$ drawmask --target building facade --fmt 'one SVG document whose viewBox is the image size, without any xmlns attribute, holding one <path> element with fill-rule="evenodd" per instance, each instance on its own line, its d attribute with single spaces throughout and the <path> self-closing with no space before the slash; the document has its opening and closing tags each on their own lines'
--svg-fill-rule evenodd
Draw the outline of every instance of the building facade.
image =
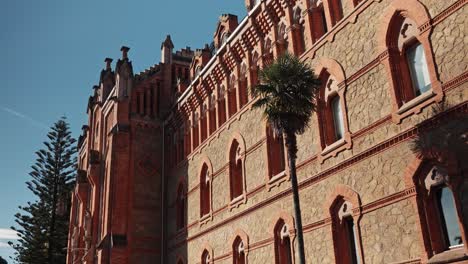
<svg viewBox="0 0 468 264">
<path fill-rule="evenodd" d="M 188 48 L 176 51 L 169 35 L 161 46 L 161 62 L 138 74 L 134 74 L 127 47 L 122 47 L 122 56 L 113 69 L 109 57 L 87 106 L 89 120 L 79 141 L 79 170 L 72 202 L 67 263 L 179 263 L 296 263 L 297 242 L 289 175 L 283 138 L 274 135 L 259 110 L 251 108 L 254 99 L 250 88 L 259 82 L 258 71 L 283 52 L 293 53 L 308 64 L 322 81 L 318 102 L 318 110 L 306 132 L 298 137 L 299 150 L 297 164 L 307 263 L 463 263 L 468 252 L 468 174 L 462 158 L 440 151 L 430 157 L 413 154 L 410 142 L 417 135 L 468 114 L 468 77 L 468 8 L 463 0 L 246 0 L 248 15 L 239 22 L 236 15 L 221 15 L 214 34 L 214 49 L 207 46 L 193 51 Z"/>
</svg>

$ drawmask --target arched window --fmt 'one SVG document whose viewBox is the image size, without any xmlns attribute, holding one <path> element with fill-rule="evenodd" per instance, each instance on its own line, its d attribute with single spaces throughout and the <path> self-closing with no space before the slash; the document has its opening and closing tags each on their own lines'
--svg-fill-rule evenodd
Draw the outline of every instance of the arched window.
<svg viewBox="0 0 468 264">
<path fill-rule="evenodd" d="M 218 87 L 218 118 L 219 126 L 221 126 L 226 120 L 226 104 L 225 93 L 225 89 L 224 85 L 222 85 Z"/>
<path fill-rule="evenodd" d="M 187 120 L 185 125 L 184 126 L 184 152 L 186 158 L 191 152 L 191 124 L 189 120 Z"/>
<path fill-rule="evenodd" d="M 285 155 L 283 137 L 281 134 L 276 134 L 268 123 L 266 127 L 267 144 L 268 166 L 268 175 L 270 179 L 282 173 L 285 169 Z"/>
<path fill-rule="evenodd" d="M 331 26 L 333 26 L 343 18 L 343 8 L 342 1 L 344 0 L 328 0 L 330 16 L 331 20 Z"/>
<path fill-rule="evenodd" d="M 322 87 L 320 91 L 319 102 L 320 111 L 319 111 L 321 139 L 322 149 L 344 138 L 344 130 L 345 132 L 344 119 L 343 104 L 341 96 L 339 92 L 338 84 L 335 78 L 329 74 L 326 70 L 323 70 L 320 76 L 322 83 Z"/>
<path fill-rule="evenodd" d="M 238 236 L 237 236 L 232 246 L 233 258 L 233 264 L 246 264 L 246 260 L 245 247 L 244 243 L 240 237 Z"/>
<path fill-rule="evenodd" d="M 314 43 L 320 39 L 324 34 L 328 32 L 328 30 L 325 13 L 324 6 L 322 0 L 310 0 L 311 16 L 311 21 L 312 27 L 311 25 L 313 41 Z"/>
<path fill-rule="evenodd" d="M 192 128 L 193 132 L 193 149 L 195 149 L 198 147 L 199 143 L 199 134 L 200 136 L 199 127 L 199 122 L 200 118 L 199 117 L 199 113 L 195 111 L 193 119 L 193 124 Z"/>
<path fill-rule="evenodd" d="M 283 219 L 280 219 L 275 226 L 274 233 L 275 258 L 275 264 L 292 264 L 291 244 L 290 233 L 288 225 L 284 221 Z"/>
<path fill-rule="evenodd" d="M 293 16 L 292 30 L 293 36 L 294 50 L 296 54 L 297 55 L 301 55 L 305 50 L 305 37 L 304 26 L 301 20 L 302 12 L 301 8 L 298 5 L 295 9 L 294 7 Z"/>
<path fill-rule="evenodd" d="M 228 109 L 229 117 L 233 116 L 237 111 L 237 80 L 235 74 L 234 76 L 233 74 L 229 80 L 228 99 Z"/>
<path fill-rule="evenodd" d="M 179 230 L 185 227 L 186 223 L 186 195 L 185 188 L 183 184 L 179 184 L 178 191 L 177 189 L 176 209 L 176 222 L 177 230 Z"/>
<path fill-rule="evenodd" d="M 238 141 L 234 139 L 231 145 L 229 153 L 229 167 L 230 187 L 231 201 L 241 196 L 244 192 L 244 180 L 243 169 L 242 150 L 240 145 Z"/>
<path fill-rule="evenodd" d="M 393 22 L 398 30 L 391 33 L 395 35 L 388 39 L 388 45 L 391 49 L 389 50 L 390 54 L 390 62 L 396 66 L 395 78 L 399 80 L 398 87 L 401 88 L 397 91 L 398 97 L 398 106 L 401 106 L 431 89 L 431 82 L 424 49 L 417 37 L 419 34 L 419 30 L 416 23 L 412 19 L 404 17 L 400 14 L 395 16 Z"/>
<path fill-rule="evenodd" d="M 458 216 L 457 203 L 452 188 L 450 184 L 452 175 L 450 175 L 445 167 L 426 162 L 419 170 L 419 172 L 414 178 L 414 182 L 416 189 L 418 204 L 418 209 L 420 212 L 423 234 L 430 258 L 433 254 L 437 254 L 455 248 L 462 247 L 464 238 L 461 229 L 462 217 Z"/>
<path fill-rule="evenodd" d="M 331 208 L 332 226 L 334 238 L 335 254 L 336 263 L 343 264 L 357 264 L 362 262 L 360 258 L 361 258 L 359 251 L 359 236 L 358 227 L 355 222 L 355 218 L 353 215 L 353 205 L 342 197 L 338 197 L 335 201 Z"/>
<path fill-rule="evenodd" d="M 277 46 L 277 51 L 278 55 L 281 55 L 288 51 L 288 35 L 286 32 L 286 24 L 285 26 L 284 22 L 282 22 L 278 24 L 276 28 L 277 34 L 277 42 L 276 40 Z"/>
<path fill-rule="evenodd" d="M 258 71 L 260 67 L 259 66 L 259 56 L 257 52 L 255 50 L 252 55 L 252 59 L 250 69 L 251 83 L 251 87 L 253 87 L 258 84 Z"/>
<path fill-rule="evenodd" d="M 202 254 L 201 259 L 201 263 L 204 264 L 208 264 L 212 263 L 212 260 L 209 251 L 205 249 Z"/>
<path fill-rule="evenodd" d="M 422 108 L 427 106 L 435 102 L 440 102 L 443 98 L 442 85 L 438 79 L 435 67 L 431 44 L 429 37 L 431 31 L 430 26 L 421 31 L 423 23 L 431 19 L 426 9 L 419 1 L 413 0 L 396 0 L 382 15 L 383 19 L 382 24 L 387 24 L 387 27 L 383 27 L 379 30 L 378 39 L 379 43 L 378 47 L 381 54 L 384 54 L 382 62 L 386 68 L 390 79 L 390 91 L 393 99 L 392 110 L 392 118 L 396 123 L 400 123 L 402 119 L 413 114 L 420 113 Z"/>
<path fill-rule="evenodd" d="M 206 215 L 210 214 L 211 208 L 211 181 L 210 172 L 207 164 L 205 162 L 202 167 L 200 178 L 200 217 L 206 216 Z"/>
<path fill-rule="evenodd" d="M 216 98 L 214 94 L 211 94 L 209 98 L 209 133 L 210 135 L 214 133 L 216 129 Z"/>
<path fill-rule="evenodd" d="M 247 92 L 248 87 L 247 68 L 246 64 L 242 62 L 240 70 L 239 85 L 239 98 L 240 108 L 247 104 L 248 100 L 248 90 Z"/>
<path fill-rule="evenodd" d="M 204 103 L 201 107 L 201 118 L 200 123 L 201 129 L 200 127 L 201 133 L 201 142 L 203 142 L 207 137 L 207 105 L 205 104 Z"/>
<path fill-rule="evenodd" d="M 265 65 L 263 66 L 268 65 L 273 61 L 273 55 L 272 44 L 270 38 L 267 38 L 264 43 L 263 56 L 263 63 Z"/>
</svg>

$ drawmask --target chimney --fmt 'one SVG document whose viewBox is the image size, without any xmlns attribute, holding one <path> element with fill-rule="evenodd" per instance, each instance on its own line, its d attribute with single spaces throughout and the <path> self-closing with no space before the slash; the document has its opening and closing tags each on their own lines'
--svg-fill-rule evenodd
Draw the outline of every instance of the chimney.
<svg viewBox="0 0 468 264">
<path fill-rule="evenodd" d="M 109 58 L 105 58 L 106 66 L 106 70 L 110 70 L 111 68 L 111 64 L 113 60 L 114 59 Z"/>
<path fill-rule="evenodd" d="M 122 59 L 128 59 L 128 52 L 130 49 L 129 47 L 123 46 L 122 46 L 120 50 L 122 51 Z"/>
</svg>

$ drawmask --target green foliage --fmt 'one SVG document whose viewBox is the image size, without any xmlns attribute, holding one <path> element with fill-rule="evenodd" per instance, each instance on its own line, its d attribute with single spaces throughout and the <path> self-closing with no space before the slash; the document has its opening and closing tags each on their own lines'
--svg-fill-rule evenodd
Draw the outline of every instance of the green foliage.
<svg viewBox="0 0 468 264">
<path fill-rule="evenodd" d="M 253 95 L 260 97 L 252 106 L 264 109 L 264 113 L 265 117 L 277 134 L 283 133 L 302 134 L 308 126 L 313 111 L 316 111 L 317 105 L 316 101 L 320 85 L 320 81 L 316 77 L 308 64 L 301 61 L 296 57 L 287 53 L 277 59 L 270 65 L 260 71 L 260 84 L 253 88 Z"/>
<path fill-rule="evenodd" d="M 47 134 L 48 140 L 44 142 L 45 148 L 36 152 L 37 158 L 35 164 L 31 166 L 32 170 L 29 174 L 32 179 L 26 183 L 27 187 L 36 196 L 37 200 L 30 202 L 25 206 L 19 206 L 20 212 L 15 215 L 17 227 L 12 227 L 18 234 L 20 238 L 16 243 L 8 242 L 16 250 L 14 260 L 20 263 L 36 264 L 53 263 L 65 263 L 66 251 L 62 249 L 67 246 L 70 191 L 73 189 L 76 167 L 76 153 L 75 140 L 72 136 L 67 123 L 63 117 L 51 127 L 51 131 Z"/>
<path fill-rule="evenodd" d="M 468 156 L 468 116 L 465 114 L 461 114 L 449 119 L 445 119 L 443 120 L 435 126 L 421 131 L 411 143 L 410 147 L 413 152 L 419 156 L 428 159 L 436 159 L 442 162 L 449 159 L 454 158 L 458 160 L 459 164 L 463 169 L 467 169 L 467 164 L 462 160 Z M 450 106 L 443 104 L 436 106 L 433 110 L 433 114 L 438 115 L 442 114 L 450 108 Z"/>
<path fill-rule="evenodd" d="M 320 82 L 316 77 L 308 64 L 301 61 L 295 56 L 288 54 L 284 54 L 276 59 L 273 63 L 260 71 L 260 79 L 261 83 L 253 88 L 253 95 L 258 96 L 258 100 L 253 104 L 253 108 L 260 108 L 264 110 L 264 116 L 271 127 L 277 135 L 284 134 L 288 153 L 288 160 L 292 191 L 295 216 L 295 222 L 297 229 L 298 252 L 300 264 L 305 264 L 305 255 L 300 204 L 296 171 L 296 165 L 297 144 L 296 135 L 303 133 L 308 126 L 312 113 L 317 110 L 317 99 Z"/>
</svg>

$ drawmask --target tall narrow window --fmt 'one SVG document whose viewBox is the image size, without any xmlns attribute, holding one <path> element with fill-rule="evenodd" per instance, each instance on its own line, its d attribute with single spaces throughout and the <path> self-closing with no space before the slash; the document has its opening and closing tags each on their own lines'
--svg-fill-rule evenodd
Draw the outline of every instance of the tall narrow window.
<svg viewBox="0 0 468 264">
<path fill-rule="evenodd" d="M 244 183 L 243 180 L 243 167 L 241 153 L 241 148 L 237 140 L 234 140 L 231 145 L 229 157 L 229 169 L 230 183 L 231 201 L 241 196 L 243 193 L 244 188 L 243 187 Z"/>
<path fill-rule="evenodd" d="M 279 174 L 285 170 L 285 156 L 283 138 L 282 134 L 278 135 L 272 130 L 270 125 L 268 124 L 266 129 L 267 139 L 268 162 L 269 176 L 270 179 Z"/>
<path fill-rule="evenodd" d="M 252 59 L 250 69 L 251 82 L 250 86 L 253 87 L 258 84 L 258 71 L 259 67 L 258 63 L 259 57 L 258 53 L 255 51 L 252 56 Z"/>
<path fill-rule="evenodd" d="M 209 253 L 207 250 L 204 250 L 202 254 L 201 261 L 202 264 L 208 264 L 212 263 L 210 254 Z"/>
<path fill-rule="evenodd" d="M 247 67 L 245 63 L 244 62 L 241 66 L 240 72 L 239 85 L 239 96 L 240 108 L 247 104 L 248 100 L 248 93 L 247 89 L 248 85 L 247 71 Z"/>
<path fill-rule="evenodd" d="M 418 96 L 427 91 L 431 89 L 431 83 L 425 55 L 424 53 L 424 49 L 420 43 L 417 43 L 409 48 L 406 52 L 407 61 L 409 68 L 415 96 Z"/>
<path fill-rule="evenodd" d="M 343 90 L 340 90 L 338 86 L 338 81 L 325 70 L 324 69 L 320 75 L 320 79 L 322 80 L 322 88 L 320 89 L 319 100 L 319 105 L 320 111 L 318 111 L 322 150 L 329 146 L 345 137 L 345 113 L 343 110 Z"/>
<path fill-rule="evenodd" d="M 418 209 L 420 214 L 424 240 L 428 248 L 426 248 L 429 257 L 435 254 L 450 250 L 463 245 L 464 235 L 461 231 L 461 227 L 463 222 L 463 215 L 458 215 L 457 209 L 457 204 L 461 203 L 453 193 L 452 186 L 448 185 L 449 182 L 456 182 L 455 178 L 459 175 L 449 175 L 445 167 L 434 165 L 429 162 L 425 162 L 418 170 L 418 174 L 413 177 L 416 188 L 418 203 Z"/>
<path fill-rule="evenodd" d="M 458 246 L 462 244 L 461 234 L 460 229 L 458 223 L 456 210 L 452 192 L 447 186 L 443 186 L 437 190 L 436 197 L 438 204 L 438 208 L 440 219 L 441 224 L 441 228 L 443 232 L 446 244 L 450 248 Z"/>
<path fill-rule="evenodd" d="M 245 264 L 246 262 L 245 250 L 244 243 L 240 237 L 238 237 L 234 240 L 232 251 L 233 249 L 233 264 Z"/>
<path fill-rule="evenodd" d="M 341 108 L 340 102 L 340 98 L 339 96 L 335 96 L 331 101 L 331 105 L 333 120 L 334 128 L 335 140 L 339 140 L 343 138 L 344 134 L 343 115 Z"/>
<path fill-rule="evenodd" d="M 359 239 L 356 225 L 355 224 L 352 209 L 354 205 L 342 198 L 344 197 L 338 197 L 331 208 L 333 235 L 335 250 L 336 256 L 335 254 L 336 263 L 341 264 L 361 264 L 358 243 Z"/>
<path fill-rule="evenodd" d="M 190 126 L 191 128 L 190 121 L 187 121 L 185 126 L 184 127 L 184 153 L 186 158 L 191 152 L 191 131 Z"/>
<path fill-rule="evenodd" d="M 186 204 L 185 189 L 183 184 L 180 184 L 177 192 L 176 207 L 176 216 L 177 230 L 179 230 L 185 227 L 186 217 Z"/>
<path fill-rule="evenodd" d="M 193 149 L 195 149 L 198 147 L 200 139 L 199 137 L 200 133 L 199 116 L 198 112 L 195 112 L 194 117 L 192 129 L 193 139 Z"/>
<path fill-rule="evenodd" d="M 209 133 L 210 135 L 214 133 L 216 130 L 216 99 L 214 95 L 213 94 L 210 96 L 209 105 Z"/>
<path fill-rule="evenodd" d="M 298 6 L 294 9 L 293 18 L 293 26 L 291 27 L 293 31 L 294 50 L 296 54 L 298 56 L 302 54 L 305 50 L 305 45 L 304 26 L 302 22 L 301 24 L 301 16 L 302 12 L 301 8 Z"/>
<path fill-rule="evenodd" d="M 229 117 L 233 116 L 237 111 L 237 80 L 235 76 L 231 76 L 229 83 L 228 96 L 228 105 Z"/>
<path fill-rule="evenodd" d="M 311 25 L 313 41 L 314 43 L 320 39 L 324 34 L 328 32 L 327 24 L 324 10 L 323 3 L 318 3 L 318 1 L 314 1 L 312 0 L 311 3 L 311 10 L 312 8 L 311 17 Z"/>
<path fill-rule="evenodd" d="M 226 106 L 225 91 L 225 87 L 222 85 L 221 85 L 218 90 L 218 116 L 219 126 L 221 126 L 226 120 Z"/>
<path fill-rule="evenodd" d="M 342 0 L 329 0 L 329 6 L 330 10 L 329 11 L 330 13 L 332 26 L 333 26 L 343 18 L 343 13 Z"/>
<path fill-rule="evenodd" d="M 207 108 L 206 104 L 204 104 L 202 105 L 201 114 L 202 112 L 201 117 L 200 123 L 201 129 L 201 142 L 203 142 L 207 137 Z"/>
<path fill-rule="evenodd" d="M 280 219 L 275 227 L 274 241 L 275 251 L 275 264 L 292 264 L 291 247 L 291 242 L 289 232 L 289 227 L 285 224 L 284 220 Z"/>
<path fill-rule="evenodd" d="M 352 217 L 348 216 L 349 217 L 344 218 L 344 228 L 346 229 L 347 235 L 347 241 L 348 241 L 350 257 L 349 262 L 353 264 L 359 264 L 360 262 L 358 257 L 359 255 L 356 244 L 357 238 L 354 221 Z"/>
<path fill-rule="evenodd" d="M 211 209 L 211 181 L 209 172 L 207 164 L 203 164 L 200 177 L 200 217 L 202 217 L 209 214 Z"/>
<path fill-rule="evenodd" d="M 424 18 L 424 15 L 417 15 L 408 10 L 398 9 L 397 11 L 389 10 L 389 14 L 385 15 L 388 19 L 388 27 L 380 33 L 381 36 L 380 51 L 389 54 L 384 58 L 383 62 L 391 79 L 390 84 L 390 91 L 393 99 L 392 110 L 392 120 L 399 124 L 401 120 L 411 115 L 420 113 L 421 109 L 433 103 L 442 101 L 443 97 L 442 85 L 438 79 L 436 70 L 434 66 L 434 58 L 431 48 L 428 31 L 421 31 L 423 22 L 431 18 Z M 418 7 L 416 6 L 413 9 L 425 9 L 422 5 Z M 420 5 L 416 0 L 414 5 Z"/>
</svg>

